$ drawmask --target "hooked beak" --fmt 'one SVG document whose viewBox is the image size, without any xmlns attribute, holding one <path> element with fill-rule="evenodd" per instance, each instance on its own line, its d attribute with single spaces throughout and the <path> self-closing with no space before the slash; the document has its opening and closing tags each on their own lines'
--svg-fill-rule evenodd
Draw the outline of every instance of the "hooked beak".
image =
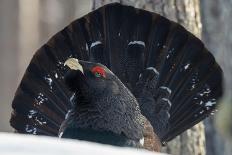
<svg viewBox="0 0 232 155">
<path fill-rule="evenodd" d="M 64 64 L 65 67 L 66 65 L 72 70 L 79 70 L 83 75 L 84 73 L 83 68 L 79 62 L 78 59 L 74 58 L 70 58 L 66 60 Z"/>
</svg>

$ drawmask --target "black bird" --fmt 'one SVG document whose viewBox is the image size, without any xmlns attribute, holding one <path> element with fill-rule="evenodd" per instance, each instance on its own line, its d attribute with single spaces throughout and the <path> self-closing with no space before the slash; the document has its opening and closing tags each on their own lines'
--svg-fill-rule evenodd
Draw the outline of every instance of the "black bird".
<svg viewBox="0 0 232 155">
<path fill-rule="evenodd" d="M 52 38 L 36 52 L 29 65 L 16 93 L 12 104 L 13 110 L 10 122 L 17 132 L 30 134 L 56 136 L 90 141 L 119 146 L 127 146 L 138 147 L 156 151 L 160 150 L 162 144 L 171 140 L 182 132 L 196 124 L 214 112 L 216 107 L 216 102 L 222 95 L 222 71 L 212 55 L 204 46 L 202 42 L 180 25 L 154 13 L 115 3 L 107 5 L 100 8 L 73 22 Z"/>
</svg>

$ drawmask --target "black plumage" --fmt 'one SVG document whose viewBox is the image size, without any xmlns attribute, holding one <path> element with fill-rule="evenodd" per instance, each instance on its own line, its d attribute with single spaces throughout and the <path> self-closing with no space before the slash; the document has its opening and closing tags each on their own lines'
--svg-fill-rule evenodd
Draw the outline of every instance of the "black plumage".
<svg viewBox="0 0 232 155">
<path fill-rule="evenodd" d="M 94 129 L 96 133 L 107 130 L 112 134 L 119 135 L 118 139 L 130 140 L 137 141 L 145 136 L 145 145 L 148 135 L 159 145 L 159 140 L 163 143 L 169 141 L 179 134 L 202 120 L 214 112 L 216 107 L 216 102 L 222 94 L 222 72 L 211 53 L 206 49 L 201 41 L 180 25 L 154 13 L 118 4 L 110 4 L 96 10 L 73 22 L 53 37 L 37 51 L 30 63 L 16 93 L 12 104 L 13 110 L 10 122 L 17 132 L 42 135 L 58 136 L 62 131 L 65 137 L 73 138 L 74 134 L 81 139 L 86 139 L 72 131 L 77 131 L 77 126 L 73 129 L 66 123 L 79 122 L 78 131 L 82 134 L 83 128 Z M 108 82 L 82 80 L 92 76 L 91 69 L 97 66 L 103 67 L 111 78 Z M 70 58 L 79 59 L 85 73 L 84 77 L 80 71 L 73 71 L 63 64 Z M 99 96 L 108 100 L 107 94 L 114 99 L 97 102 L 89 99 Z M 104 116 L 96 122 L 87 121 L 92 117 Z M 114 95 L 115 91 L 122 95 L 119 97 Z M 105 89 L 97 91 L 100 87 Z M 107 122 L 100 123 L 103 119 Z M 83 110 L 87 112 L 82 115 Z M 69 132 L 65 132 L 66 128 Z M 88 96 L 82 94 L 89 94 Z"/>
</svg>

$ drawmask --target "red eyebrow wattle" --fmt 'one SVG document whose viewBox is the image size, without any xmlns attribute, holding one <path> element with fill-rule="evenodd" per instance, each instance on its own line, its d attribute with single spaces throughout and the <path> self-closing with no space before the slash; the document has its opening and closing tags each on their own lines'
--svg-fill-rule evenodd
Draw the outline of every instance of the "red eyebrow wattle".
<svg viewBox="0 0 232 155">
<path fill-rule="evenodd" d="M 91 71 L 94 73 L 98 72 L 100 74 L 104 77 L 106 77 L 105 69 L 99 66 L 94 66 L 96 67 L 93 67 Z"/>
</svg>

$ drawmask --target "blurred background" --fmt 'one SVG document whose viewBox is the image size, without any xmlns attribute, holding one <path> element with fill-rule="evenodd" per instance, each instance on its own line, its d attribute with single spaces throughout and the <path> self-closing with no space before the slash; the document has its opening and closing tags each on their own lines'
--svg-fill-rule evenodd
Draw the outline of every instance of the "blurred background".
<svg viewBox="0 0 232 155">
<path fill-rule="evenodd" d="M 49 38 L 62 29 L 75 19 L 80 17 L 91 11 L 91 0 L 0 0 L 0 131 L 12 132 L 12 128 L 9 126 L 9 122 L 11 110 L 11 102 L 14 96 L 14 94 L 21 79 L 30 60 L 37 49 L 42 45 L 47 42 Z"/>
<path fill-rule="evenodd" d="M 0 131 L 5 132 L 11 132 L 14 130 L 9 126 L 9 122 L 11 110 L 11 102 L 14 96 L 14 94 L 27 66 L 35 51 L 43 45 L 52 36 L 66 26 L 72 21 L 84 15 L 92 10 L 92 0 L 0 0 Z M 227 102 L 231 102 L 232 87 L 231 83 L 232 79 L 232 51 L 232 35 L 231 31 L 232 23 L 232 0 L 202 0 L 200 4 L 200 9 L 202 28 L 202 40 L 213 53 L 218 61 L 222 66 L 224 70 L 226 79 L 225 84 Z M 213 118 L 205 121 L 206 127 L 206 136 L 212 143 L 207 143 L 207 147 L 212 149 L 207 149 L 209 155 L 220 154 L 220 150 L 224 150 L 224 142 L 220 135 L 215 130 Z M 154 3 L 161 0 L 140 0 L 146 3 Z M 185 0 L 187 4 L 192 0 Z M 219 146 L 217 148 L 213 146 Z"/>
</svg>

